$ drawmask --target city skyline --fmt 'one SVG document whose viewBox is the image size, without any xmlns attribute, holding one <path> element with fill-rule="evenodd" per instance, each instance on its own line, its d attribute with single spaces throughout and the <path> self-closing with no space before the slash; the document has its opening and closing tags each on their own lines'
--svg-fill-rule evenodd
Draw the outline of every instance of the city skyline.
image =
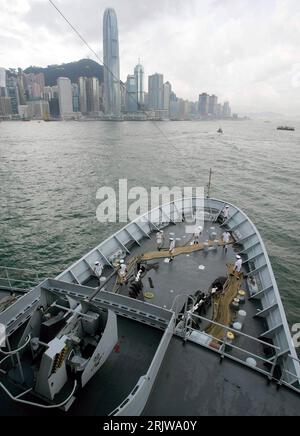
<svg viewBox="0 0 300 436">
<path fill-rule="evenodd" d="M 103 69 L 98 71 L 99 77 L 86 77 L 82 70 L 75 75 L 70 71 L 71 77 L 62 75 L 65 66 L 55 67 L 58 72 L 56 84 L 53 87 L 53 79 L 47 83 L 42 69 L 34 68 L 24 71 L 20 68 L 6 70 L 0 66 L 0 118 L 14 120 L 44 119 L 45 121 L 79 119 L 86 117 L 97 119 L 122 120 L 165 120 L 238 119 L 238 114 L 232 114 L 230 104 L 227 100 L 223 105 L 218 101 L 218 96 L 205 93 L 200 94 L 197 102 L 184 99 L 176 95 L 170 82 L 164 82 L 164 73 L 155 73 L 148 76 L 148 93 L 145 88 L 145 70 L 139 59 L 137 64 L 134 68 L 134 74 L 128 75 L 125 85 L 120 79 L 120 65 L 118 19 L 115 9 L 106 8 L 103 15 L 103 50 L 104 56 Z"/>
<path fill-rule="evenodd" d="M 128 74 L 126 84 L 116 81 L 115 75 L 111 81 L 109 75 L 105 78 L 99 69 L 99 77 L 92 76 L 86 77 L 83 72 L 88 68 L 89 74 L 91 65 L 97 65 L 94 61 L 80 60 L 81 70 L 77 70 L 77 75 L 74 75 L 74 71 L 69 69 L 67 75 L 57 74 L 57 81 L 46 72 L 47 78 L 39 68 L 32 68 L 24 72 L 22 69 L 8 71 L 0 67 L 0 119 L 14 120 L 25 119 L 61 120 L 86 118 L 105 119 L 149 120 L 153 119 L 190 120 L 205 120 L 238 119 L 238 114 L 232 114 L 229 102 L 221 103 L 216 95 L 200 94 L 198 101 L 190 101 L 177 96 L 170 82 L 165 82 L 163 74 L 156 73 L 148 77 L 148 88 L 145 88 L 145 78 L 144 69 L 140 62 L 134 69 L 134 74 Z M 120 107 L 115 107 L 116 98 L 114 94 L 115 86 L 119 92 Z M 58 72 L 63 72 L 65 65 L 52 67 Z M 107 107 L 106 95 L 113 97 Z M 112 86 L 113 94 L 108 88 Z M 104 18 L 109 15 L 105 13 Z M 73 65 L 75 69 L 76 61 Z"/>
<path fill-rule="evenodd" d="M 187 2 L 162 0 L 159 8 L 155 8 L 156 0 L 149 7 L 133 0 L 131 2 L 112 0 L 108 2 L 89 0 L 85 2 L 85 12 L 81 11 L 82 0 L 66 1 L 58 5 L 102 57 L 103 53 L 99 36 L 99 24 L 106 6 L 115 7 L 118 16 L 120 39 L 121 79 L 125 84 L 128 73 L 140 56 L 147 76 L 156 71 L 163 71 L 178 93 L 192 101 L 201 89 L 211 94 L 216 93 L 224 101 L 229 99 L 238 112 L 258 112 L 271 111 L 297 115 L 300 111 L 300 99 L 296 98 L 300 89 L 300 67 L 297 53 L 300 42 L 299 18 L 300 12 L 299 4 L 293 0 L 267 0 L 263 5 L 257 1 L 238 2 L 231 0 L 225 2 L 204 0 L 201 5 L 193 0 Z M 34 64 L 42 66 L 92 56 L 45 0 L 13 0 L 9 3 L 1 0 L 0 37 L 4 43 L 0 50 L 1 65 L 7 68 L 16 66 L 25 67 Z M 86 15 L 91 16 L 89 20 L 85 19 Z"/>
</svg>

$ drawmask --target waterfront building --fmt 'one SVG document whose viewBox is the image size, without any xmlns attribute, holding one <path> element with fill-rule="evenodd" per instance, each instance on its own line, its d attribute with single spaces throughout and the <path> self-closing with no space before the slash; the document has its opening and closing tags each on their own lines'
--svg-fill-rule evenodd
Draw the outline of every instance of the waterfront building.
<svg viewBox="0 0 300 436">
<path fill-rule="evenodd" d="M 149 76 L 148 81 L 148 105 L 150 110 L 164 110 L 163 91 L 164 76 L 161 74 L 156 73 L 153 75 Z"/>
<path fill-rule="evenodd" d="M 166 118 L 170 118 L 170 103 L 171 99 L 172 87 L 170 83 L 168 82 L 166 82 L 163 86 L 163 108 L 165 112 L 165 116 Z"/>
<path fill-rule="evenodd" d="M 145 102 L 145 88 L 144 83 L 145 79 L 145 75 L 143 66 L 139 62 L 137 66 L 135 67 L 134 72 L 136 86 L 137 92 L 137 97 L 138 109 L 140 109 L 144 106 Z"/>
<path fill-rule="evenodd" d="M 125 104 L 125 111 L 128 113 L 134 113 L 138 111 L 138 91 L 136 79 L 136 75 L 128 75 L 126 83 Z"/>
<path fill-rule="evenodd" d="M 6 119 L 10 119 L 12 115 L 13 112 L 12 111 L 11 98 L 6 96 L 0 96 L 0 118 Z"/>
<path fill-rule="evenodd" d="M 49 103 L 48 101 L 40 100 L 31 100 L 33 101 L 29 101 L 27 105 L 29 110 L 29 114 L 30 118 L 40 120 L 48 120 L 50 112 Z"/>
<path fill-rule="evenodd" d="M 96 77 L 86 78 L 86 91 L 87 109 L 87 113 L 94 115 L 99 115 L 100 107 L 100 96 L 99 81 Z"/>
<path fill-rule="evenodd" d="M 201 116 L 207 116 L 209 112 L 209 95 L 206 93 L 201 93 L 203 94 L 199 95 L 199 112 Z"/>
<path fill-rule="evenodd" d="M 61 77 L 57 79 L 59 102 L 60 115 L 62 119 L 67 119 L 73 116 L 74 115 L 73 110 L 73 102 L 72 87 L 71 82 L 69 78 Z"/>
<path fill-rule="evenodd" d="M 231 116 L 231 110 L 230 105 L 228 101 L 226 101 L 223 106 L 223 117 L 226 118 L 230 118 Z"/>
<path fill-rule="evenodd" d="M 79 77 L 78 84 L 79 82 L 79 93 L 80 97 L 79 98 L 80 102 L 79 107 L 80 105 L 80 110 L 83 115 L 86 115 L 88 110 L 87 109 L 87 96 L 86 77 Z"/>
<path fill-rule="evenodd" d="M 208 113 L 213 116 L 215 117 L 217 112 L 218 98 L 216 95 L 211 95 L 209 98 L 209 106 Z"/>
</svg>

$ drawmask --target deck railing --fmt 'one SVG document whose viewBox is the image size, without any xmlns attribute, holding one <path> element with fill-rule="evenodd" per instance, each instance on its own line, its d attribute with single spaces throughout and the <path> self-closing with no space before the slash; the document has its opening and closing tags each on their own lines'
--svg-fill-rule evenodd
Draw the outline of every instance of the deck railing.
<svg viewBox="0 0 300 436">
<path fill-rule="evenodd" d="M 300 378 L 297 374 L 290 371 L 285 368 L 283 368 L 281 377 L 278 381 L 279 385 L 283 385 L 287 386 L 292 389 L 298 393 L 300 393 Z M 287 364 L 291 359 L 293 363 L 299 366 L 300 366 L 300 361 L 299 359 L 294 357 L 289 354 L 287 357 Z M 291 379 L 293 381 L 287 381 L 283 378 L 286 374 L 287 378 Z"/>
<path fill-rule="evenodd" d="M 185 341 L 189 340 L 220 355 L 221 360 L 227 358 L 250 368 L 266 376 L 271 381 L 276 381 L 280 385 L 287 385 L 300 393 L 299 389 L 285 379 L 285 371 L 280 364 L 281 351 L 279 347 L 268 343 L 231 328 L 218 323 L 206 318 L 187 311 L 184 315 L 178 315 L 182 322 L 182 325 L 180 329 L 177 328 L 176 334 L 182 337 Z M 192 327 L 192 321 L 200 322 L 208 326 L 213 325 L 220 327 L 224 329 L 224 335 L 222 339 L 213 336 L 208 334 L 204 331 L 199 330 Z M 227 333 L 234 333 L 235 340 L 231 342 L 227 339 Z M 296 374 L 291 374 L 295 378 L 294 383 L 298 381 Z M 280 365 L 281 372 L 278 376 L 278 365 Z M 259 347 L 262 349 L 262 353 L 258 354 Z M 251 362 L 247 361 L 248 358 L 254 359 Z M 270 357 L 266 357 L 267 350 Z M 238 343 L 243 341 L 243 345 Z"/>
<path fill-rule="evenodd" d="M 40 283 L 40 279 L 39 274 L 35 271 L 27 269 L 20 269 L 0 266 L 0 288 L 7 289 L 11 291 L 18 290 L 27 290 L 32 288 Z"/>
</svg>

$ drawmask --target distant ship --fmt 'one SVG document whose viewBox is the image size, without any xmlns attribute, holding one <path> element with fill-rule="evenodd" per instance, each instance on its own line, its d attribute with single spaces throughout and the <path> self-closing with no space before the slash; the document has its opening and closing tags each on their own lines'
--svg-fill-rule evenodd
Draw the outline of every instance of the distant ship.
<svg viewBox="0 0 300 436">
<path fill-rule="evenodd" d="M 284 126 L 280 126 L 276 129 L 278 130 L 289 131 L 295 131 L 295 128 L 294 127 Z"/>
<path fill-rule="evenodd" d="M 217 133 L 222 134 L 224 133 L 222 128 L 219 128 L 217 132 Z"/>
</svg>

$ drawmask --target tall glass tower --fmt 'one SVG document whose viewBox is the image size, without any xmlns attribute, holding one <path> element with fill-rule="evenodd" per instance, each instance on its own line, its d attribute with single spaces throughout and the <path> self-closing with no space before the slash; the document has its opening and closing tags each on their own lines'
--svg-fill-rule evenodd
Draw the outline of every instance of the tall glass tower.
<svg viewBox="0 0 300 436">
<path fill-rule="evenodd" d="M 135 66 L 134 73 L 136 79 L 137 93 L 137 97 L 139 108 L 141 108 L 144 104 L 145 100 L 144 83 L 144 70 L 143 66 L 139 63 L 136 67 Z"/>
<path fill-rule="evenodd" d="M 153 75 L 148 77 L 148 86 L 149 109 L 154 110 L 163 110 L 163 88 L 164 76 L 161 74 L 156 73 Z"/>
<path fill-rule="evenodd" d="M 104 11 L 103 26 L 103 42 L 104 64 L 104 106 L 106 115 L 111 116 L 121 116 L 121 103 L 120 80 L 119 44 L 118 33 L 118 26 L 116 13 L 114 9 L 109 8 Z"/>
</svg>

